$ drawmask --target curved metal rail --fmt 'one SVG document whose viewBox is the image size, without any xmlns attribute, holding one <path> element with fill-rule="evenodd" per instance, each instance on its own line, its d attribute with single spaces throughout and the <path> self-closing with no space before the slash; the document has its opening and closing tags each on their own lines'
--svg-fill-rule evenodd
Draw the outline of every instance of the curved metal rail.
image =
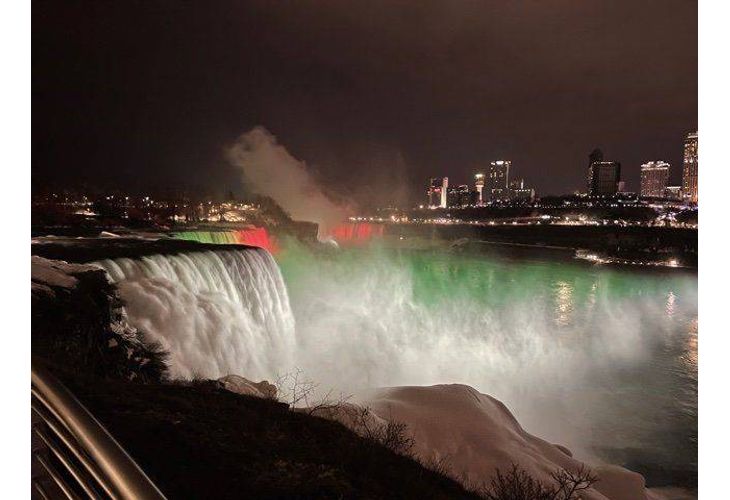
<svg viewBox="0 0 730 500">
<path fill-rule="evenodd" d="M 44 449 L 45 453 L 34 452 L 34 457 L 50 478 L 51 488 L 37 481 L 32 484 L 36 494 L 42 498 L 97 498 L 155 500 L 166 499 L 162 493 L 109 433 L 72 394 L 66 387 L 38 363 L 32 362 L 31 406 L 34 414 L 32 429 L 35 438 Z"/>
</svg>

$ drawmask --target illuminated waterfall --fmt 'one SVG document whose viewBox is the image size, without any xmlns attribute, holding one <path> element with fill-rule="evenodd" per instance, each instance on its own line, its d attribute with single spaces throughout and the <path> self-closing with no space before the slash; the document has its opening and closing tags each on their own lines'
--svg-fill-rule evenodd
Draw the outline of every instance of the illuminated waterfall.
<svg viewBox="0 0 730 500">
<path fill-rule="evenodd" d="M 272 237 L 265 228 L 252 227 L 248 229 L 241 229 L 225 231 L 185 231 L 176 233 L 172 236 L 177 239 L 196 241 L 201 243 L 224 244 L 241 244 L 263 248 L 274 254 L 278 253 L 279 248 L 275 238 Z"/>
<path fill-rule="evenodd" d="M 655 459 L 663 463 L 675 455 L 674 436 L 680 433 L 684 444 L 696 442 L 697 279 L 687 274 L 646 275 L 558 262 L 514 262 L 461 253 L 392 251 L 384 248 L 354 246 L 334 252 L 321 252 L 290 242 L 276 263 L 267 250 L 250 248 L 210 250 L 99 262 L 119 288 L 131 324 L 162 343 L 169 352 L 172 377 L 240 375 L 253 380 L 269 379 L 301 369 L 305 378 L 315 381 L 322 392 L 353 394 L 372 387 L 464 382 L 505 402 L 525 428 L 586 456 L 594 449 L 626 449 L 636 446 L 658 450 Z M 667 436 L 673 438 L 657 448 L 650 444 Z M 644 423 L 656 417 L 657 425 L 647 429 Z"/>
<path fill-rule="evenodd" d="M 255 379 L 272 378 L 281 370 L 291 366 L 294 343 L 294 321 L 285 287 L 278 267 L 269 252 L 259 249 L 191 252 L 177 255 L 154 255 L 136 259 L 122 258 L 97 262 L 117 285 L 125 304 L 130 323 L 161 343 L 170 354 L 171 375 L 176 378 L 198 376 L 214 378 L 229 374 L 244 374 Z"/>
<path fill-rule="evenodd" d="M 374 238 L 383 238 L 385 226 L 382 224 L 376 224 L 365 222 L 345 222 L 335 226 L 327 235 L 332 238 L 339 244 L 351 244 L 360 245 L 368 243 Z"/>
</svg>

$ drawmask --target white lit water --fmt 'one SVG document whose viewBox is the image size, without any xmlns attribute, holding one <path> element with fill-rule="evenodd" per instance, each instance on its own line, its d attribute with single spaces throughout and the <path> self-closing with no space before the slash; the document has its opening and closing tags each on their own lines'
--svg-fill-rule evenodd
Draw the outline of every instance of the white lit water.
<svg viewBox="0 0 730 500">
<path fill-rule="evenodd" d="M 649 484 L 694 487 L 696 476 L 697 416 L 697 280 L 694 274 L 674 271 L 649 273 L 551 261 L 516 261 L 445 251 L 399 251 L 375 248 L 317 252 L 290 245 L 277 258 L 279 267 L 265 251 L 213 252 L 101 262 L 119 285 L 131 322 L 162 342 L 171 351 L 174 375 L 218 377 L 232 372 L 252 378 L 272 378 L 298 368 L 323 387 L 350 393 L 366 387 L 457 382 L 468 384 L 505 402 L 528 431 L 573 449 L 579 457 L 619 462 L 646 475 Z"/>
</svg>

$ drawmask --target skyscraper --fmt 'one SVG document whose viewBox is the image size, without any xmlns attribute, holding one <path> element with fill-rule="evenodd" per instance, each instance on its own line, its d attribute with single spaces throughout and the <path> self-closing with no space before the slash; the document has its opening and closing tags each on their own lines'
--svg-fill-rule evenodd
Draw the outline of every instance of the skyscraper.
<svg viewBox="0 0 730 500">
<path fill-rule="evenodd" d="M 603 152 L 599 149 L 594 149 L 589 156 L 588 181 L 588 191 L 590 195 L 594 196 L 615 194 L 618 189 L 618 185 L 620 181 L 620 170 L 621 166 L 619 162 L 603 160 Z"/>
<path fill-rule="evenodd" d="M 641 165 L 640 190 L 640 196 L 645 197 L 661 198 L 665 196 L 669 177 L 669 171 L 670 167 L 669 163 L 662 161 L 651 161 Z"/>
<path fill-rule="evenodd" d="M 446 208 L 448 205 L 448 177 L 444 177 L 442 183 L 440 205 L 441 208 Z"/>
<path fill-rule="evenodd" d="M 492 161 L 490 165 L 489 176 L 487 180 L 487 190 L 491 200 L 503 200 L 509 198 L 509 172 L 511 165 L 511 161 L 507 160 L 499 160 L 495 161 Z"/>
<path fill-rule="evenodd" d="M 429 179 L 429 186 L 427 190 L 428 202 L 428 207 L 446 207 L 446 203 L 448 184 L 448 178 L 444 177 L 438 177 Z"/>
<path fill-rule="evenodd" d="M 684 142 L 683 171 L 683 178 L 682 182 L 683 194 L 686 200 L 694 203 L 698 203 L 698 134 L 697 132 L 688 134 Z"/>
</svg>

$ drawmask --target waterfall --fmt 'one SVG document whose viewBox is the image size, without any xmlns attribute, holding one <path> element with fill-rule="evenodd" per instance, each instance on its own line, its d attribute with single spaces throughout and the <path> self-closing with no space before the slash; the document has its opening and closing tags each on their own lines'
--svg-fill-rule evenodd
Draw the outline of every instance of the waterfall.
<svg viewBox="0 0 730 500">
<path fill-rule="evenodd" d="M 172 234 L 174 238 L 179 239 L 195 241 L 202 243 L 225 244 L 241 244 L 263 248 L 274 254 L 278 252 L 279 246 L 276 240 L 265 228 L 252 227 L 245 229 L 239 229 L 224 231 L 183 231 Z"/>
<path fill-rule="evenodd" d="M 152 255 L 137 259 L 123 258 L 95 262 L 106 271 L 119 290 L 130 323 L 160 343 L 170 354 L 170 371 L 173 378 L 207 377 L 216 378 L 229 374 L 243 374 L 254 379 L 271 378 L 292 366 L 295 341 L 294 320 L 285 286 L 279 268 L 269 253 L 262 249 L 211 250 L 173 255 Z"/>
<path fill-rule="evenodd" d="M 645 274 L 552 261 L 514 261 L 461 252 L 433 251 L 395 251 L 382 247 L 343 246 L 340 251 L 322 251 L 291 241 L 275 260 L 265 249 L 206 246 L 206 250 L 98 262 L 118 287 L 130 324 L 161 343 L 169 353 L 172 378 L 217 378 L 233 373 L 255 381 L 301 371 L 304 378 L 319 384 L 315 398 L 329 393 L 349 395 L 372 387 L 458 383 L 470 385 L 505 402 L 524 427 L 587 457 L 596 450 L 654 449 L 656 463 L 674 463 L 672 456 L 684 456 L 676 447 L 696 444 L 697 279 L 689 274 Z M 225 232 L 214 232 L 221 243 L 227 242 Z M 658 422 L 648 429 L 644 423 L 654 418 Z"/>
<path fill-rule="evenodd" d="M 327 237 L 334 239 L 338 244 L 353 245 L 363 245 L 369 243 L 372 239 L 383 238 L 385 226 L 382 224 L 377 224 L 365 222 L 345 222 L 336 226 L 328 232 Z"/>
</svg>

